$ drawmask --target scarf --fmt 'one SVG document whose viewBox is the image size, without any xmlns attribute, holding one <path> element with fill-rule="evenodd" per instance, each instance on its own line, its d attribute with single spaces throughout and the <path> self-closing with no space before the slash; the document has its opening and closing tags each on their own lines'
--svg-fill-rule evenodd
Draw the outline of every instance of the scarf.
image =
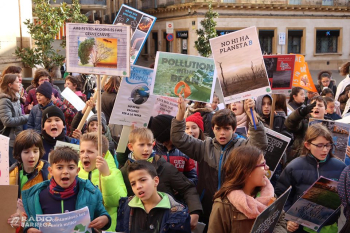
<svg viewBox="0 0 350 233">
<path fill-rule="evenodd" d="M 47 134 L 45 130 L 42 130 L 42 139 L 43 139 L 49 143 L 49 144 L 54 145 L 56 144 L 57 140 L 59 141 L 63 141 L 64 143 L 65 139 L 65 134 L 64 129 L 63 129 L 60 135 L 59 135 L 55 138 L 54 138 Z"/>
<path fill-rule="evenodd" d="M 248 125 L 248 118 L 246 113 L 244 111 L 243 114 L 240 115 L 236 115 L 237 125 L 237 127 L 244 127 L 242 126 L 247 127 Z"/>
<path fill-rule="evenodd" d="M 132 151 L 130 154 L 129 152 L 128 158 L 130 161 L 132 163 L 136 161 L 135 157 L 134 156 Z M 155 153 L 151 153 L 150 157 L 145 161 L 147 161 L 152 163 L 154 158 Z"/>
<path fill-rule="evenodd" d="M 235 190 L 231 192 L 227 195 L 227 197 L 230 202 L 236 209 L 242 213 L 249 219 L 254 219 L 262 212 L 266 209 L 269 203 L 274 196 L 274 189 L 267 177 L 266 178 L 265 176 L 266 186 L 262 187 L 262 188 L 260 192 L 260 196 L 255 198 L 245 194 L 242 190 Z"/>
<path fill-rule="evenodd" d="M 78 190 L 78 184 L 77 180 L 78 178 L 76 177 L 73 183 L 67 188 L 63 188 L 56 183 L 53 177 L 52 177 L 50 181 L 49 189 L 49 193 L 51 194 L 54 199 L 59 200 L 65 200 L 77 194 Z"/>
</svg>

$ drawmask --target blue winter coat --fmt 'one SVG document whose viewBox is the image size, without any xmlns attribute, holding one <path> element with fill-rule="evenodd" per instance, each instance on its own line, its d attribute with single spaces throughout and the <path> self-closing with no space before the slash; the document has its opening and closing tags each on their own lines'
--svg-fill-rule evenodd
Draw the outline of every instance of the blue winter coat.
<svg viewBox="0 0 350 233">
<path fill-rule="evenodd" d="M 43 112 L 46 108 L 51 106 L 54 105 L 52 101 L 45 106 L 43 106 L 40 104 L 35 105 L 30 112 L 27 124 L 28 129 L 33 129 L 39 133 L 40 135 L 42 128 L 41 124 L 42 118 L 42 110 Z"/>
<path fill-rule="evenodd" d="M 191 233 L 190 220 L 190 216 L 187 207 L 175 201 L 173 197 L 167 194 L 169 198 L 171 208 L 164 214 L 160 229 L 162 230 L 159 232 L 180 233 Z M 131 207 L 128 205 L 132 198 L 133 197 L 120 198 L 119 207 L 117 217 L 117 223 L 116 232 L 120 232 L 129 233 L 129 229 L 130 213 Z"/>
<path fill-rule="evenodd" d="M 103 205 L 102 199 L 102 195 L 98 188 L 93 185 L 89 180 L 85 180 L 78 178 L 78 185 L 79 189 L 75 207 L 77 210 L 83 208 L 87 206 L 89 210 L 90 216 L 90 220 L 92 221 L 96 218 L 104 215 L 108 217 L 109 221 L 102 230 L 105 230 L 109 228 L 111 224 L 111 219 L 108 213 L 105 209 Z M 34 186 L 31 188 L 22 192 L 22 199 L 24 208 L 26 213 L 28 217 L 25 224 L 24 233 L 26 233 L 30 226 L 35 226 L 35 220 L 37 214 L 43 214 L 40 203 L 39 199 L 39 195 L 41 191 L 47 188 L 50 184 L 50 179 Z"/>
</svg>

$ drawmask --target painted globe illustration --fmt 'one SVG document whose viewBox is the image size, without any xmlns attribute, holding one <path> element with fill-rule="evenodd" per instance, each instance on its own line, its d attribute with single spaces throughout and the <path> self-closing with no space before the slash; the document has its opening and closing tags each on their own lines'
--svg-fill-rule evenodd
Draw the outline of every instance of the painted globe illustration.
<svg viewBox="0 0 350 233">
<path fill-rule="evenodd" d="M 133 90 L 132 89 L 130 100 L 131 98 L 132 102 L 139 105 L 144 103 L 148 100 L 150 93 L 150 91 L 148 87 L 144 85 L 140 86 L 135 87 Z"/>
</svg>

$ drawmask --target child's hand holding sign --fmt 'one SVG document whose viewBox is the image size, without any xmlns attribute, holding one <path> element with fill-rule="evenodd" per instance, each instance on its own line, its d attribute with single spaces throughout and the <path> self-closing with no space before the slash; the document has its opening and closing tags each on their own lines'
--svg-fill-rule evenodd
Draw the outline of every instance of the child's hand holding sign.
<svg viewBox="0 0 350 233">
<path fill-rule="evenodd" d="M 108 176 L 110 175 L 110 171 L 107 163 L 105 159 L 101 156 L 97 156 L 96 159 L 96 168 L 98 169 L 102 176 Z"/>
</svg>

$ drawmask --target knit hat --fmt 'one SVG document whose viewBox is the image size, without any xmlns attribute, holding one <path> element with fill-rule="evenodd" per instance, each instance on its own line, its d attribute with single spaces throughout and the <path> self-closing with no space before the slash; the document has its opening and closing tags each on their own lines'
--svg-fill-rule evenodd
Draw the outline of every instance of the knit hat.
<svg viewBox="0 0 350 233">
<path fill-rule="evenodd" d="M 46 98 L 51 99 L 52 93 L 52 87 L 51 83 L 47 82 L 42 83 L 38 88 L 37 86 L 36 93 L 39 93 L 45 96 Z"/>
<path fill-rule="evenodd" d="M 151 117 L 148 127 L 152 132 L 154 136 L 154 137 L 158 142 L 162 143 L 170 140 L 170 136 L 171 122 L 174 117 L 170 115 L 163 114 L 155 117 Z"/>
<path fill-rule="evenodd" d="M 105 116 L 103 112 L 101 112 L 101 119 L 102 125 L 104 132 L 107 132 L 106 128 L 107 126 L 106 120 Z M 92 115 L 88 120 L 87 123 L 87 128 L 91 122 L 94 121 L 98 121 L 98 119 L 97 114 Z"/>
<path fill-rule="evenodd" d="M 202 131 L 203 133 L 204 131 L 204 126 L 202 117 L 200 113 L 198 112 L 195 113 L 191 115 L 186 118 L 186 122 L 193 122 L 197 124 L 198 126 Z"/>
<path fill-rule="evenodd" d="M 58 117 L 62 120 L 64 125 L 66 125 L 64 113 L 63 114 L 62 110 L 57 107 L 53 105 L 45 109 L 42 113 L 42 128 L 44 128 L 44 124 L 47 119 L 54 116 Z"/>
</svg>

